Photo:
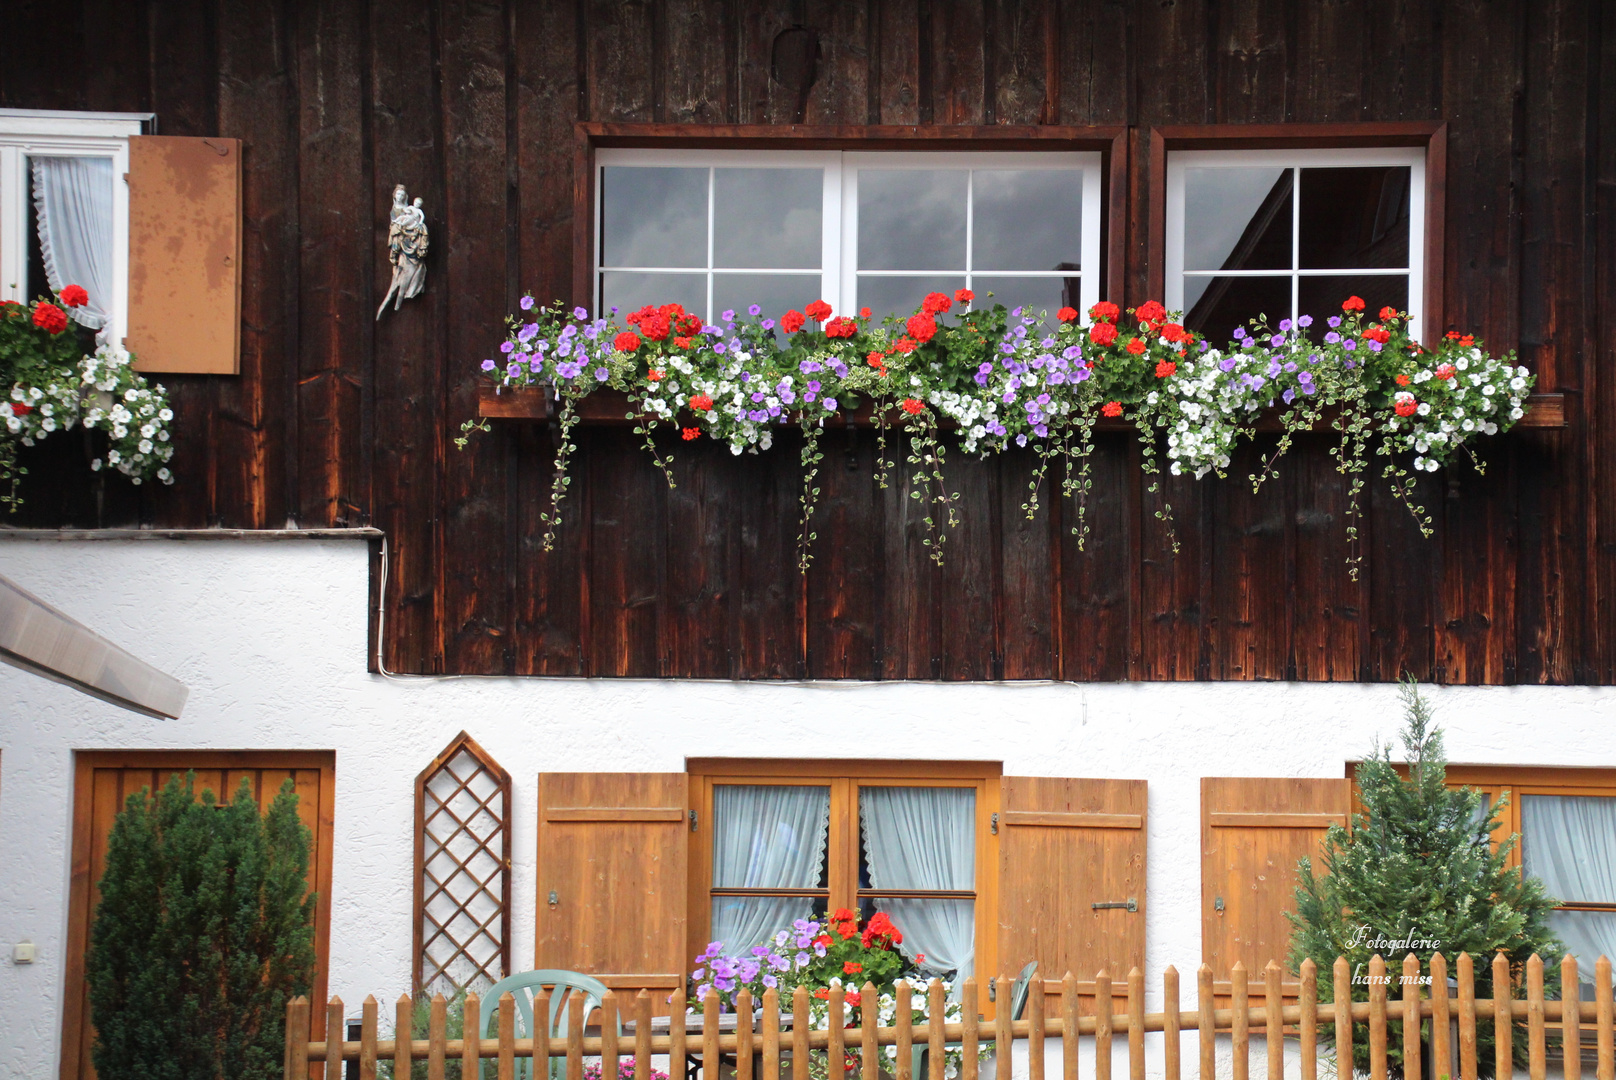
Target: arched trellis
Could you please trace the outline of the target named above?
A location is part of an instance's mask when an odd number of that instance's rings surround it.
[[[416,989],[453,991],[470,988],[481,979],[492,985],[510,971],[511,908],[511,782],[509,774],[464,730],[417,776],[415,804],[415,876],[413,982]]]

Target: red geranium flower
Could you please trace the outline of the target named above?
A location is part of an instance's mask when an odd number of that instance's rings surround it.
[[[1110,417],[1116,417],[1121,415],[1123,410],[1119,401],[1109,401],[1103,405],[1101,411],[1103,416]]]
[[[893,346],[895,350],[906,354],[912,352],[917,346],[917,342],[908,337],[901,337]]]
[[[692,441],[699,437],[700,433],[699,428],[693,427],[682,428],[682,438],[686,441]]]
[[[1390,336],[1390,332],[1383,328],[1377,326],[1373,326],[1363,332],[1363,339],[1377,341],[1383,344],[1389,340]]]
[[[1407,386],[1410,382],[1410,377],[1406,374],[1399,374],[1395,376],[1395,382],[1400,386]]]
[[[705,412],[710,410],[713,405],[712,399],[707,394],[696,394],[689,397],[688,404],[692,410]]]
[[[1398,318],[1400,314],[1394,307],[1388,306],[1384,306],[1379,313],[1379,318],[1384,321],[1390,321]]]
[[[1142,354],[1146,351],[1147,347],[1143,339],[1135,337],[1129,340],[1125,347],[1127,352],[1134,355],[1138,355]]]
[[[32,318],[33,325],[52,334],[58,334],[65,330],[67,325],[67,316],[63,310],[50,302],[42,301],[35,307]]]
[[[691,337],[680,336],[674,338],[673,344],[676,348],[683,349],[688,349],[691,345]]]
[[[1449,331],[1444,335],[1447,340],[1457,340],[1460,336],[1457,331]]]
[[[1160,379],[1170,377],[1176,373],[1176,363],[1172,361],[1159,361],[1155,368],[1155,376]]]
[[[793,334],[801,330],[805,322],[804,314],[793,309],[784,314],[780,320],[780,327],[788,334]]]
[[[1151,300],[1140,306],[1136,311],[1137,318],[1142,322],[1157,323],[1163,320],[1166,315],[1166,310],[1161,303]]]
[[[33,411],[33,407],[24,403],[18,402],[14,402],[12,405],[13,414],[20,416],[29,414]]]
[[[906,326],[909,334],[919,342],[923,343],[930,340],[935,334],[937,329],[935,321],[930,313],[923,311],[909,317]],[[936,297],[942,294],[931,294]]]
[[[930,315],[934,315],[946,312],[951,308],[952,302],[945,294],[938,292],[933,292],[926,295],[922,304],[922,311]]]
[[[868,307],[862,307],[860,310],[860,318],[865,319],[870,319],[872,315],[872,310]]]
[[[86,305],[88,301],[88,295],[84,288],[76,284],[69,284],[62,289],[58,296],[62,304],[69,308],[74,308]]]
[[[1063,306],[1058,310],[1057,315],[1058,320],[1065,323],[1072,322],[1078,318],[1078,312],[1073,308],[1069,306]]]
[[[832,944],[832,939],[829,934],[822,933],[814,939],[814,944],[827,947]]]
[[[850,318],[843,316],[830,320],[825,327],[826,336],[832,338],[851,338],[857,331],[858,327],[856,322]]]
[[[1362,312],[1365,308],[1365,303],[1360,297],[1353,295],[1348,298],[1342,305],[1343,311],[1352,312]]]
[[[677,328],[682,336],[692,337],[702,329],[702,321],[700,317],[694,316],[689,316],[679,320]]]
[[[1456,368],[1450,364],[1445,363],[1438,366],[1435,373],[1438,379],[1445,380],[1453,378],[1456,373]]]
[[[862,972],[863,968],[862,964],[854,961],[845,961],[843,967],[843,974],[857,974]]]
[[[1167,323],[1162,326],[1160,331],[1162,339],[1170,343],[1174,343],[1182,340],[1185,336],[1184,328],[1180,324],[1174,323]]]
[[[1459,344],[1464,347],[1468,347],[1474,345],[1474,338],[1470,335],[1464,335],[1459,338]]]
[[[957,289],[954,295],[955,301],[963,305],[967,305],[974,301],[975,295],[971,289]]]
[[[655,369],[649,369],[647,375],[648,381],[654,382],[658,382],[664,377],[662,371]]]
[[[868,354],[867,359],[869,365],[873,367],[884,366],[884,357],[882,353],[878,351],[873,351]]]
[[[1397,415],[1403,417],[1409,416],[1417,412],[1419,403],[1413,394],[1405,391],[1398,394],[1395,403],[1394,408]]]
[[[1114,319],[1120,314],[1120,310],[1116,304],[1108,301],[1101,301],[1092,306],[1089,313],[1092,319],[1101,320],[1107,320]]]
[[[1117,329],[1113,324],[1105,322],[1097,322],[1091,326],[1089,333],[1090,339],[1094,344],[1101,346],[1109,346],[1115,342],[1117,335]]]
[[[646,338],[653,341],[661,341],[668,337],[673,327],[669,317],[661,312],[651,312],[643,317],[640,322],[640,329]]]
[[[614,347],[618,352],[633,353],[642,343],[638,335],[628,331],[624,331],[615,336],[613,343]]]
[[[817,300],[805,306],[806,317],[816,321],[822,321],[831,315],[833,308],[822,300]]]
[[[915,415],[921,412],[924,408],[924,403],[919,400],[912,398],[905,398],[901,404],[902,409],[911,415]]]

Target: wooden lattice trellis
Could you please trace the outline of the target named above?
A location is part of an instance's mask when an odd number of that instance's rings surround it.
[[[417,778],[415,810],[414,986],[419,990],[450,992],[471,987],[481,979],[492,985],[510,971],[511,906],[511,782],[509,774],[466,733],[462,731]]]

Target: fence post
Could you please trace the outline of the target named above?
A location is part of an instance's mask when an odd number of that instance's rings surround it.
[[[1249,1080],[1249,1010],[1248,973],[1243,963],[1237,960],[1231,970],[1232,995],[1231,1000],[1233,1010],[1232,1027],[1232,1073],[1234,1080]]]
[[[861,1014],[861,1073],[863,1080],[879,1080],[880,1056],[877,1035],[879,1001],[874,984],[867,980],[860,992]],[[746,1076],[737,1080],[750,1080]]]
[[[515,1025],[516,1005],[513,994],[508,991],[500,996],[498,1003],[498,1045],[497,1074],[498,1080],[515,1080]],[[581,1043],[582,1021],[582,997],[575,992],[571,1001],[575,1018],[572,1023],[577,1027]],[[571,1056],[569,1052],[569,1072],[571,1068]]]
[[[613,990],[609,989],[601,997],[599,1027],[602,1044],[601,1056],[602,1080],[617,1080],[619,1061],[618,998]],[[540,1028],[536,1013],[534,1028]],[[532,1035],[537,1038],[540,1032],[534,1031]]]
[[[1029,1020],[1029,1034],[1028,1039],[1030,1080],[1044,1080],[1045,1073],[1046,997],[1043,978],[1035,972],[1028,987],[1027,1011]]]
[[[763,1080],[780,1080],[780,1023],[778,991],[771,987],[765,991],[763,1001],[762,1035],[763,1055]],[[649,1041],[648,1038],[646,1056],[649,1057]],[[637,1076],[635,1080],[647,1080],[647,1078]]]
[[[1215,1080],[1215,1018],[1214,1014],[1215,1000],[1213,990],[1213,974],[1209,964],[1202,963],[1197,972],[1199,1055],[1199,1080]]]
[[[1477,1010],[1475,997],[1473,959],[1468,952],[1461,951],[1457,961],[1456,976],[1458,984],[1460,1080],[1477,1080]]]
[[[428,1080],[444,1080],[447,1045],[447,1003],[443,993],[434,994],[430,1004],[429,1025],[428,1068]]]
[[[928,987],[928,1080],[944,1080],[946,1046],[944,1036],[945,995],[941,981],[934,977]],[[806,1071],[802,1075],[802,1080],[809,1080]]]
[[[682,1078],[686,1075],[688,1051],[686,1031],[687,1004],[680,998],[680,991],[676,990],[670,997],[670,1077],[676,1076]],[[797,1080],[808,1080],[807,1072],[796,1073]],[[799,1006],[799,1011],[805,1014],[806,1010],[805,1006]],[[535,1076],[532,1080],[545,1080]],[[806,993],[800,987],[798,993]],[[805,1015],[802,1022],[806,1022]]]
[[[342,1055],[345,1023],[344,1004],[340,996],[334,996],[328,1001],[326,1023],[326,1050],[324,1070],[326,1080],[342,1080]]]
[[[842,986],[833,986],[829,988],[828,1001],[827,1065],[831,1077],[842,1077],[845,1071],[845,992]]]
[[[402,994],[395,1003],[394,1068],[394,1077],[406,1077],[410,1075],[410,1068],[413,1032],[413,1003],[410,995]]]
[[[1130,1080],[1145,1080],[1144,1029],[1144,974],[1138,967],[1132,967],[1128,974],[1128,1036]]]
[[[1299,1004],[1300,1011],[1299,1038],[1301,1061],[1301,1080],[1317,1080],[1317,968],[1315,962],[1310,958],[1304,960],[1300,968],[1299,977],[1301,981]]]
[[[1369,1046],[1371,1080],[1387,1080],[1387,1016],[1388,978],[1385,960],[1377,953],[1371,959],[1368,967],[1370,1016],[1369,1021]]]
[[[642,988],[635,997],[635,1080],[650,1080],[651,1060],[651,1027],[652,1005],[649,990]],[[538,1072],[536,1042],[535,1063],[531,1080],[548,1080]],[[546,1029],[535,1037],[542,1037],[548,1034]],[[536,1016],[548,1016],[547,1012],[542,1014],[535,1012]],[[547,1029],[547,1023],[541,1026]]]
[[[963,985],[961,1002],[963,1017],[962,1048],[962,1080],[978,1080],[980,1059],[979,1048],[979,1011],[977,985],[975,977],[967,977]]]
[[[542,1017],[543,1021],[535,1020],[534,1027],[535,1049],[530,1080],[549,1080],[551,1070],[550,1065],[550,1009],[551,991],[541,985],[533,1000],[533,1016],[537,1018]],[[465,1080],[480,1080],[480,1072]],[[561,992],[561,987],[556,987],[557,992]]]
[[[1419,980],[1421,966],[1417,957],[1410,951],[1405,957],[1402,965],[1401,990],[1403,1026],[1403,1067],[1405,1080],[1421,1080],[1421,1016]]]
[[[1002,974],[997,980],[995,1027],[995,1067],[997,1080],[1012,1080],[1011,1068],[1013,1051],[1013,1041],[1011,1023],[1011,980]],[[876,1080],[867,1076],[864,1080]]]
[[[308,1080],[309,1021],[309,1003],[305,996],[296,996],[287,1002],[285,1080]]]
[[[1431,1053],[1431,1075],[1429,1080],[1453,1080],[1452,1053],[1450,1033],[1451,1019],[1447,961],[1441,952],[1433,953],[1429,967],[1432,1004]]]
[[[566,1052],[566,1080],[583,1080],[583,1060],[582,1047],[586,1018],[585,998],[580,991],[574,990],[567,1001],[568,1021]],[[502,995],[500,1002],[501,1024],[501,1060],[503,1061],[504,1023],[506,995]],[[502,1073],[499,1080],[508,1080]]]
[[[1353,1041],[1351,971],[1349,963],[1344,956],[1338,956],[1332,968],[1333,979],[1334,1019],[1336,1046],[1336,1080],[1354,1080],[1355,1066],[1355,1051]]]
[[[1507,958],[1502,952],[1497,952],[1492,963],[1492,987],[1494,1011],[1495,1053],[1495,1076],[1500,1078],[1511,1076],[1513,1069],[1513,1039],[1510,971]]]
[[[736,997],[737,1026],[736,1075],[737,1080],[753,1080],[753,1044],[754,1004],[750,991],[743,989]],[[603,1080],[616,1080],[615,1073],[603,1071]]]
[[[913,1075],[913,1014],[912,987],[906,978],[898,983],[896,991],[896,1051],[894,1064],[896,1080],[918,1080]],[[777,1080],[777,1078],[766,1076],[763,1080]]]
[[[1108,972],[1103,970],[1096,974],[1095,1008],[1096,1012],[1095,1080],[1111,1080],[1112,1055],[1113,1009],[1112,981]]]
[[[1265,1019],[1264,1030],[1267,1073],[1269,1080],[1283,1080],[1283,1038],[1281,970],[1276,961],[1270,959],[1264,970],[1265,996]]]
[[[1079,996],[1076,975],[1068,969],[1062,979],[1062,1080],[1079,1080]]]
[[[1529,1073],[1531,1080],[1544,1080],[1546,1069],[1546,1032],[1544,1010],[1543,962],[1540,956],[1534,952],[1528,960],[1526,967],[1527,1015],[1528,1023]]]
[[[480,997],[474,992],[468,992],[463,1005],[462,1077],[466,1080],[478,1080],[480,1073],[482,1022],[480,1012]],[[545,1076],[535,1075],[534,1080],[548,1080],[547,1066]],[[395,1080],[409,1074],[394,1071]]]
[[[809,1034],[810,1014],[809,993],[806,987],[800,985],[794,990],[793,1002],[792,1055],[792,1080],[811,1080],[809,1065]],[[683,1059],[681,1056],[681,1071]]]
[[[704,1077],[712,1077],[716,1080],[720,1069],[719,1039],[719,1000],[717,991],[710,986],[703,999],[702,1070]]]
[[[1616,998],[1613,994],[1611,960],[1602,954],[1595,963],[1595,989],[1597,1036],[1597,1051],[1596,1080],[1616,1080]]]
[[[376,1080],[377,1064],[378,1013],[379,1005],[374,995],[368,995],[363,1003],[362,1012],[360,1059],[360,1080]]]
[[[1577,959],[1569,953],[1563,958],[1561,967],[1562,1015],[1562,1047],[1563,1069],[1565,1080],[1581,1080],[1582,1068],[1582,1057],[1580,1035],[1580,984]]]
[[[1175,967],[1169,965],[1165,970],[1163,976],[1164,1002],[1164,1080],[1181,1080],[1181,1025],[1179,976]]]

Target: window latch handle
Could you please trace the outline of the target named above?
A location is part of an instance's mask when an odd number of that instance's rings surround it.
[[[990,830],[992,834],[997,835],[999,831],[999,814],[996,812],[991,814],[990,823]]]
[[[1122,909],[1132,913],[1138,912],[1137,899],[1131,897],[1124,901],[1100,902],[1094,902],[1090,905],[1093,910]]]

